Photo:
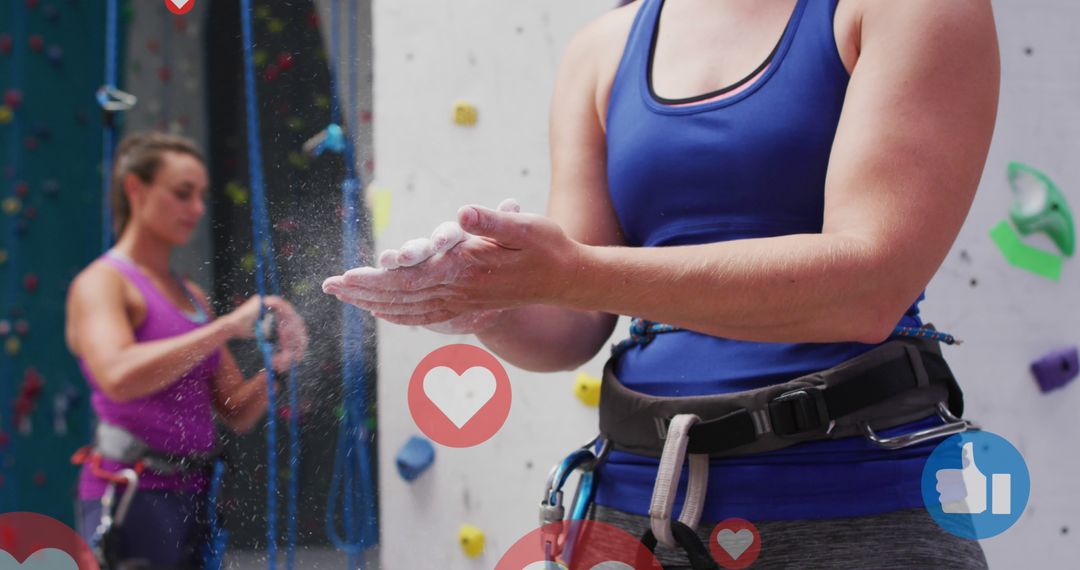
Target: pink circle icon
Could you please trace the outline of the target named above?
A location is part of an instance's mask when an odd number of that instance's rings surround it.
[[[746,520],[738,518],[731,518],[718,523],[712,532],[709,545],[712,556],[719,565],[728,570],[740,570],[748,567],[757,560],[761,549],[761,538],[758,530],[753,524]]]
[[[639,539],[616,527],[602,522],[589,520],[569,520],[545,525],[527,534],[512,545],[496,564],[495,570],[662,570],[662,566],[652,553]]]
[[[167,9],[174,14],[179,15],[183,15],[188,13],[194,8],[195,0],[164,0]]]
[[[511,387],[507,372],[497,358],[486,350],[473,345],[453,344],[431,351],[416,367],[411,377],[408,392],[408,401],[410,412],[418,428],[431,439],[447,447],[462,448],[478,445],[489,439],[501,428],[509,414],[511,403]]]
[[[80,570],[99,570],[99,566],[93,552],[80,535],[69,527],[50,517],[32,512],[15,512],[0,515],[0,568],[67,568],[76,567]]]

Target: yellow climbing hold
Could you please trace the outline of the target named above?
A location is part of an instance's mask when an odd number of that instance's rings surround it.
[[[19,352],[21,348],[21,343],[18,337],[13,335],[8,338],[5,344],[5,348],[7,352],[10,356],[16,356]]]
[[[2,265],[6,262],[8,258],[8,254],[6,250],[0,249],[0,265]]]
[[[583,372],[579,372],[576,379],[574,388],[575,394],[583,403],[589,406],[599,406],[601,387],[601,379]]]
[[[246,205],[248,201],[248,190],[242,185],[234,181],[229,181],[226,186],[225,191],[227,197],[234,205],[239,206]]]
[[[369,186],[369,203],[371,204],[372,214],[373,230],[375,237],[379,237],[390,221],[391,199],[392,193],[388,190],[373,186]]]
[[[285,26],[283,20],[276,18],[271,18],[267,23],[267,28],[270,33],[275,34],[279,34],[284,30]]]
[[[255,50],[253,54],[253,63],[258,67],[262,67],[268,62],[269,58],[269,54],[264,50]]]
[[[465,101],[458,101],[454,104],[453,117],[455,124],[462,126],[471,126],[476,124],[478,120],[478,109],[470,103]]]
[[[255,257],[254,253],[247,253],[241,260],[241,265],[245,272],[251,273],[255,268]]]
[[[6,105],[0,105],[0,123],[5,125],[9,123],[13,120],[14,114],[13,110],[10,106]]]
[[[4,212],[9,215],[14,215],[18,213],[21,209],[21,202],[18,198],[10,197],[3,200],[2,207]]]
[[[469,524],[462,524],[459,530],[459,542],[466,555],[472,558],[478,557],[483,553],[485,545],[485,534],[478,528]]]
[[[304,170],[309,167],[309,160],[304,154],[294,151],[289,153],[288,158],[288,162],[294,167],[298,169]]]

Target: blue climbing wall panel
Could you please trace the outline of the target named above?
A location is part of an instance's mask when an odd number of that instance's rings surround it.
[[[0,198],[4,202],[0,217],[0,389],[0,512],[14,510],[35,511],[72,523],[76,469],[69,464],[70,454],[89,439],[88,401],[85,384],[64,343],[64,310],[67,288],[73,276],[100,252],[100,174],[102,115],[93,95],[104,79],[104,0],[13,0],[0,4]]]

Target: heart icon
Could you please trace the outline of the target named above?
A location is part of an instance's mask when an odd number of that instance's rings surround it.
[[[445,366],[437,366],[428,371],[423,381],[423,392],[449,420],[460,429],[473,418],[476,414],[495,394],[497,383],[494,375],[489,369],[479,366],[470,368],[460,375]]]
[[[762,543],[760,535],[756,527],[750,522],[744,519],[736,518],[730,518],[716,525],[711,534],[709,549],[715,561],[722,567],[729,570],[739,570],[747,568],[756,561],[760,554]]]
[[[11,554],[4,550],[0,550],[0,569],[25,570],[78,570],[78,564],[67,552],[54,548],[42,548],[31,555],[20,565]]]
[[[190,0],[168,0],[178,9],[183,9],[183,8]]]
[[[716,540],[717,542],[731,558],[736,560],[750,548],[754,541],[754,534],[749,530],[744,528],[735,533],[729,529],[722,529],[718,534]]]
[[[510,411],[512,395],[509,377],[504,367],[494,355],[477,346],[462,344],[453,344],[436,349],[423,358],[415,368],[409,380],[408,395],[409,411],[418,428],[428,437],[441,445],[459,448],[476,446],[491,438],[502,427]]]

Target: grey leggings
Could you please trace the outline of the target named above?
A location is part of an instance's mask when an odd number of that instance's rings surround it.
[[[757,523],[762,545],[759,559],[749,568],[758,569],[830,569],[835,568],[869,570],[924,568],[943,568],[961,570],[984,570],[988,566],[979,542],[958,537],[942,530],[924,509],[908,509],[879,515],[824,520],[772,521]],[[597,505],[592,511],[594,519],[618,527],[640,538],[650,526],[648,518]],[[666,570],[689,570],[688,562],[683,552],[659,546],[655,554]],[[706,546],[715,523],[702,523],[696,530]]]

